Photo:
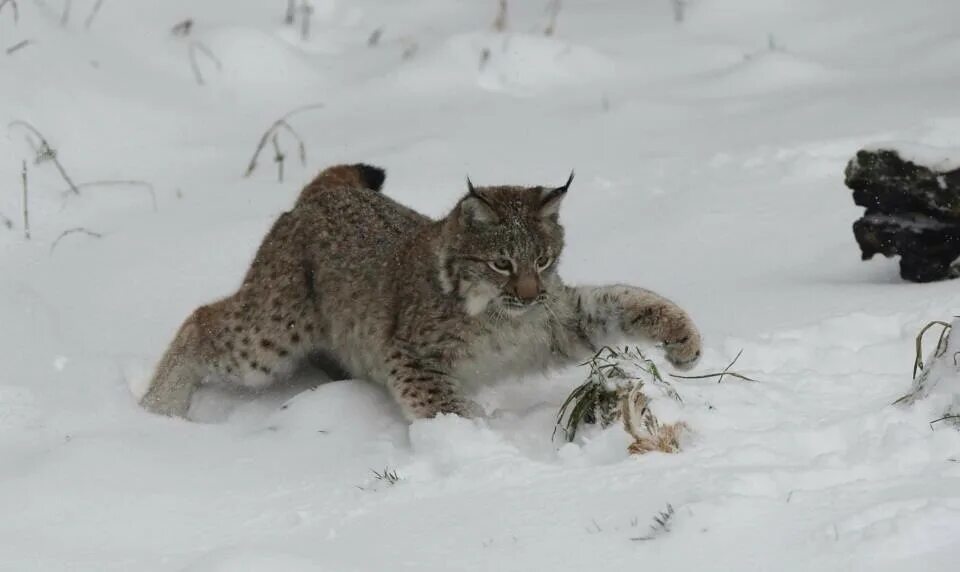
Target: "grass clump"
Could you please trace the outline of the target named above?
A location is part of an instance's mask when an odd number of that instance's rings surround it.
[[[660,422],[649,407],[650,399],[644,390],[652,386],[678,402],[682,401],[675,389],[665,380],[656,364],[635,347],[603,347],[589,360],[580,365],[590,368],[585,382],[573,390],[561,406],[558,413],[554,436],[560,431],[568,442],[573,441],[579,428],[586,424],[598,424],[604,428],[618,421],[622,422],[624,430],[635,439],[628,449],[631,454],[641,454],[651,451],[676,452],[679,448],[679,437],[686,427],[684,423],[665,424]]]

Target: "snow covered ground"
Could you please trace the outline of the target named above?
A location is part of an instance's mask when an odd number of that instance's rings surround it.
[[[953,0],[692,0],[678,25],[667,0],[566,0],[553,37],[544,37],[546,0],[511,1],[508,34],[493,33],[494,0],[315,0],[310,41],[281,23],[285,1],[106,0],[88,29],[84,24],[95,0],[73,0],[66,26],[61,26],[61,0],[20,0],[17,24],[9,2],[0,11],[0,47],[32,42],[0,60],[0,120],[27,120],[44,133],[75,183],[133,178],[153,184],[157,208],[142,186],[89,186],[72,196],[51,162],[37,164],[19,126],[0,136],[0,213],[14,222],[0,237],[0,570],[166,571],[567,570],[954,570],[960,553],[960,434],[928,424],[939,412],[926,403],[905,410],[888,405],[909,388],[915,332],[930,319],[947,319],[960,309],[960,283],[901,283],[894,260],[862,262],[849,225],[859,214],[842,182],[842,167],[860,146],[895,140],[942,147],[960,146],[958,3]],[[476,183],[561,184],[572,167],[579,174],[563,211],[569,245],[560,269],[570,283],[628,281],[661,291],[690,309],[707,337],[701,373],[722,368],[742,348],[738,368],[759,383],[696,381],[677,383],[693,435],[682,454],[628,457],[622,430],[589,431],[573,445],[550,441],[555,410],[585,373],[575,368],[547,378],[507,380],[476,395],[492,417],[482,423],[447,417],[407,425],[382,390],[359,381],[289,387],[254,396],[208,390],[196,406],[209,423],[191,423],[146,415],[133,398],[188,311],[235,288],[265,230],[319,168],[357,159],[388,168],[387,193],[433,216],[453,206],[468,173]],[[294,106],[324,103],[290,121],[307,142],[307,165],[301,166],[287,137],[286,181],[279,185],[269,149],[251,179],[241,177],[257,139],[270,122]],[[24,240],[20,218],[20,160],[29,160],[31,241]],[[655,514],[674,506],[670,531],[643,542]],[[170,28],[189,16],[196,22],[188,37],[171,36]],[[222,65],[197,52],[199,86],[188,57],[204,45]],[[80,226],[103,236],[70,233],[51,248],[61,232]],[[392,485],[372,476],[386,468],[401,478]],[[373,48],[366,41],[380,27],[383,35]]]

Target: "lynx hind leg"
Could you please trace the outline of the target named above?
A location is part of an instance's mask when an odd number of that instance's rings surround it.
[[[161,359],[146,392],[140,401],[140,405],[150,412],[162,415],[178,417],[186,417],[190,407],[192,395],[209,372],[209,354],[203,331],[200,326],[198,316],[203,311],[202,307],[189,317],[180,328],[175,338]]]

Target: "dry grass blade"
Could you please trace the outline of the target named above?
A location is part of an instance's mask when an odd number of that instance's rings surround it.
[[[672,377],[680,379],[708,379],[716,377],[718,383],[722,382],[725,376],[729,376],[746,381],[755,382],[758,381],[754,379],[739,373],[730,371],[733,366],[738,361],[744,351],[741,349],[730,363],[720,372],[696,375],[690,375],[670,374]]]
[[[73,234],[84,234],[93,238],[102,238],[102,234],[90,230],[83,227],[75,227],[64,231],[55,239],[50,248],[50,254],[52,255],[56,247],[61,240],[66,237]]]
[[[544,32],[544,36],[552,36],[556,32],[557,20],[562,9],[562,0],[550,0],[546,9],[549,20]]]
[[[658,513],[653,517],[653,521],[650,526],[650,533],[643,536],[631,538],[631,540],[638,541],[647,541],[652,540],[670,531],[675,511],[671,504],[668,503],[665,510]]]
[[[194,24],[193,20],[188,18],[178,23],[171,28],[170,33],[175,36],[180,37],[184,37],[188,36],[191,32]]]
[[[200,42],[194,41],[189,44],[189,56],[191,67],[198,85],[206,85],[200,70],[199,63],[197,59],[197,52],[201,53],[207,57],[214,65],[217,71],[222,71],[222,63],[206,45]]]
[[[7,48],[5,52],[8,56],[13,54],[33,43],[32,40],[23,40]]]
[[[508,22],[508,4],[507,0],[499,0],[498,5],[498,10],[493,25],[494,30],[501,33],[507,30]]]
[[[30,230],[29,213],[29,198],[28,177],[27,164],[25,160],[22,163],[21,177],[22,187],[22,211],[24,230],[24,235],[26,240],[30,240],[31,236]]]
[[[18,127],[24,129],[39,139],[40,144],[36,145],[28,136],[27,141],[34,147],[35,155],[34,164],[39,164],[48,161],[53,162],[61,176],[70,188],[73,193],[79,195],[79,190],[73,181],[66,172],[59,160],[57,151],[49,143],[36,127],[24,120],[14,120],[8,124],[8,129],[12,129]]]
[[[960,425],[960,414],[948,414],[936,419],[929,422],[931,429],[933,429],[933,425],[941,422],[948,421],[956,421],[955,425]]]
[[[321,108],[325,106],[319,103],[302,106],[294,109],[288,112],[275,121],[264,131],[248,164],[244,177],[248,177],[253,173],[257,166],[257,161],[260,154],[276,132],[281,129],[285,131],[297,140],[300,159],[302,164],[305,164],[306,158],[306,148],[303,140],[288,122],[295,115],[307,111]]]
[[[94,187],[133,187],[142,189],[150,195],[152,209],[154,212],[158,211],[156,193],[153,184],[146,181],[138,180],[101,180],[86,182],[76,185],[76,189],[84,189]],[[65,193],[71,193],[70,189],[62,192]]]
[[[0,13],[2,13],[4,8],[9,4],[12,9],[13,19],[15,24],[19,22],[19,8],[18,4],[16,0],[0,0]]]
[[[92,24],[96,17],[99,13],[102,6],[104,0],[96,0],[84,23],[84,27],[89,30]]]
[[[388,467],[385,467],[382,472],[378,472],[375,470],[371,470],[371,471],[376,479],[387,483],[390,485],[394,485],[402,479],[399,475],[396,470],[391,471]]]
[[[915,344],[915,358],[913,370],[913,379],[917,377],[918,372],[924,370],[923,355],[923,340],[927,331],[936,326],[942,327],[935,351],[935,357],[941,357],[946,350],[945,339],[951,328],[951,324],[943,321],[936,320],[928,323],[922,328],[916,337]]]

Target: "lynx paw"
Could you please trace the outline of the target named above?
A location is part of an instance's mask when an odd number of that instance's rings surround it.
[[[681,334],[670,341],[670,339],[664,342],[667,359],[676,367],[680,369],[688,369],[694,366],[701,356],[701,337],[699,332],[694,325],[688,320]]]

